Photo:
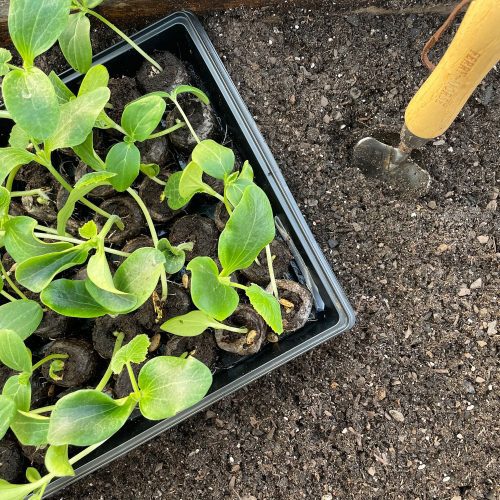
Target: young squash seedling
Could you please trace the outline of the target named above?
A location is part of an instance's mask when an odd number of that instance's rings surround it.
[[[15,436],[20,444],[45,450],[46,476],[31,466],[26,471],[27,484],[14,484],[0,479],[0,498],[41,498],[49,482],[56,477],[74,474],[73,465],[93,451],[123,426],[136,407],[144,417],[153,420],[168,418],[202,400],[212,386],[212,371],[192,355],[151,357],[156,347],[139,326],[132,337],[122,328],[108,329],[116,338],[108,367],[91,390],[78,388],[45,406],[34,404],[32,383],[40,374],[56,385],[65,386],[68,368],[76,361],[62,349],[63,342],[55,341],[41,351],[31,337],[50,314],[60,317],[116,319],[128,314],[127,320],[151,303],[156,314],[152,321],[160,324],[163,312],[168,312],[168,277],[184,271],[186,252],[193,252],[196,241],[182,241],[174,246],[156,226],[145,201],[136,190],[137,180],[144,174],[162,187],[171,210],[183,209],[198,192],[210,195],[224,204],[229,218],[217,242],[217,256],[198,255],[189,261],[191,299],[197,309],[165,321],[161,329],[182,336],[197,336],[209,328],[252,339],[257,333],[248,326],[231,323],[230,317],[241,309],[249,309],[265,334],[266,324],[278,334],[284,331],[269,245],[275,239],[275,227],[271,205],[264,191],[254,183],[252,168],[247,161],[236,173],[234,151],[212,140],[200,140],[180,103],[187,93],[208,104],[208,97],[197,88],[184,84],[168,92],[159,90],[129,102],[115,122],[108,114],[110,96],[108,70],[100,65],[92,67],[88,16],[96,17],[120,34],[156,68],[157,64],[128,38],[93,10],[102,0],[10,0],[9,25],[12,40],[23,61],[21,66],[12,65],[10,51],[0,50],[0,72],[4,77],[1,87],[6,108],[0,115],[14,122],[8,146],[0,149],[0,246],[14,265],[0,265],[0,318],[0,363],[15,373],[9,376],[0,394],[0,440],[8,432]],[[188,128],[197,143],[186,169],[161,178],[160,165],[142,162],[140,144],[169,134],[182,127]],[[150,234],[151,244],[128,252],[115,247],[112,237],[115,231],[127,231],[130,220],[91,202],[96,192],[105,188],[126,198],[143,217]],[[14,210],[17,198],[35,197],[42,203],[53,203],[44,185],[15,189],[26,166],[48,172],[57,186],[67,190],[52,220],[45,223]],[[48,75],[35,66],[35,59],[58,41],[68,62],[85,76],[74,92],[53,72]],[[245,286],[234,279],[237,272],[250,267],[265,248],[272,294],[253,282]],[[60,155],[74,152],[88,172],[69,182],[60,169]],[[113,378],[127,375],[132,389],[115,400],[106,391]],[[94,146],[94,137],[113,132],[113,145],[99,155]],[[159,131],[168,106],[174,106],[182,119]],[[222,195],[202,179],[204,175],[223,182]],[[87,219],[76,224],[79,208],[84,209]],[[70,458],[69,446],[85,447]],[[239,293],[244,293],[252,307],[240,303]],[[161,298],[156,301],[157,285],[161,282]],[[64,339],[65,344],[82,340]]]

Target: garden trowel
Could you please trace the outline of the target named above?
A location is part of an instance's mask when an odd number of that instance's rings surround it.
[[[439,63],[408,105],[405,114],[405,122],[398,147],[392,147],[371,137],[364,138],[355,145],[353,156],[354,164],[367,176],[377,178],[387,183],[396,191],[415,196],[422,196],[428,191],[431,179],[430,174],[410,159],[411,150],[420,148],[428,141],[444,133],[456,117],[472,93],[489,71],[500,60],[500,0],[473,0],[452,42]]]

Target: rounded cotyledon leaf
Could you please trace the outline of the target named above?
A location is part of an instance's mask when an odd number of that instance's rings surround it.
[[[142,368],[139,374],[138,383],[141,393],[139,405],[142,414],[148,419],[157,420],[168,418],[202,400],[209,390],[212,383],[212,375],[210,369],[200,361],[193,357],[184,358],[168,356],[159,356],[147,362]]]
[[[17,333],[11,330],[5,329],[0,329],[0,360],[3,364],[12,369],[19,372],[31,372],[31,355],[29,351],[25,346],[23,341]]]
[[[2,93],[6,107],[15,122],[32,137],[42,141],[52,136],[58,126],[60,113],[58,99],[54,88],[48,76],[35,66],[25,70],[17,69],[11,71],[4,77],[2,85]]]
[[[17,300],[0,306],[0,329],[6,329],[14,331],[22,340],[27,338],[37,329],[41,322],[43,317],[43,313],[42,309],[38,303],[32,300]]]
[[[63,445],[88,446],[98,443],[107,439],[117,432],[125,423],[136,405],[136,401],[131,398],[125,398],[121,400],[115,400],[100,391],[89,389],[83,389],[62,397],[56,404],[51,414],[48,432],[48,442],[52,445]]]
[[[84,13],[78,12],[69,16],[68,22],[66,27],[59,37],[59,44],[64,56],[73,69],[83,74],[87,72],[90,68],[92,63],[92,49],[90,37],[90,21]]]

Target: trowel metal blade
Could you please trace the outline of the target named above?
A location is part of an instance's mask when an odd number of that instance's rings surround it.
[[[422,196],[426,194],[430,186],[431,179],[429,173],[410,160],[406,160],[398,164],[393,163],[393,159],[397,157],[398,150],[379,141],[371,137],[367,137],[358,142],[354,148],[353,157],[354,165],[358,167],[366,176],[376,178],[383,181],[400,194],[407,194],[411,196]]]

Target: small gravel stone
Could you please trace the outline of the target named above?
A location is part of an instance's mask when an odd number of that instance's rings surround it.
[[[466,287],[463,287],[459,290],[458,295],[460,297],[462,297],[467,296],[471,294],[471,290],[470,289]]]
[[[352,98],[356,100],[357,99],[361,96],[361,90],[356,87],[352,87],[350,90],[350,94]]]
[[[400,411],[396,410],[389,410],[389,413],[392,418],[398,422],[404,422],[405,419],[403,414]]]
[[[482,287],[482,280],[483,279],[479,278],[473,282],[470,286],[470,289],[473,290],[478,289]]]
[[[322,96],[320,102],[320,103],[322,107],[326,107],[327,106],[329,102],[327,98],[324,96]]]
[[[477,237],[478,242],[481,244],[486,244],[489,240],[489,236],[487,235],[481,235]]]
[[[430,202],[429,200],[428,206],[430,209],[435,210],[437,207],[437,205],[435,201],[431,200]]]

